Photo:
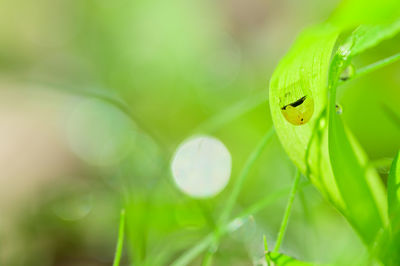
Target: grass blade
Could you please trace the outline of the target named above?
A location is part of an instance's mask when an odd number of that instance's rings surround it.
[[[274,132],[274,128],[271,128],[264,136],[260,142],[253,151],[248,158],[238,177],[235,181],[232,191],[227,200],[226,206],[223,210],[218,223],[215,231],[213,240],[211,245],[203,260],[203,266],[208,266],[212,264],[212,259],[215,252],[217,251],[221,234],[221,227],[226,224],[236,202],[244,182],[251,168],[260,156],[266,145],[272,136]]]
[[[238,218],[233,219],[230,223],[223,226],[221,230],[221,236],[228,232],[236,230],[244,220],[252,214],[255,214],[260,211],[267,206],[275,202],[279,199],[287,195],[291,188],[287,187],[273,192],[250,206],[238,215]],[[179,258],[172,263],[172,266],[184,266],[189,264],[192,260],[198,256],[208,248],[212,243],[214,239],[215,231],[206,236],[190,249],[182,254]],[[304,184],[299,186],[301,188],[308,184]]]
[[[346,206],[342,211],[359,234],[366,244],[372,244],[378,231],[384,224],[383,207],[381,201],[368,183],[367,171],[366,166],[361,163],[345,131],[343,123],[341,119],[336,112],[336,89],[332,87],[329,111],[329,153],[332,167],[337,185],[342,196]],[[378,177],[374,171],[373,182],[377,183]],[[379,184],[374,189],[379,190]]]
[[[271,252],[270,251],[269,256],[271,260],[274,264],[272,265],[276,265],[295,266],[315,266],[319,264],[305,262],[301,261],[298,260],[284,254],[276,252]]]
[[[267,261],[267,266],[271,266],[272,265],[271,263],[270,254],[268,246],[267,240],[265,235],[263,235],[264,249],[265,257],[266,263]]]
[[[329,156],[336,183],[345,204],[345,207],[341,210],[359,234],[365,243],[370,246],[376,238],[376,235],[387,222],[385,194],[384,189],[375,170],[367,168],[367,159],[361,148],[346,130],[341,118],[336,112],[336,94],[340,73],[350,64],[353,57],[378,44],[382,41],[395,35],[400,29],[400,19],[394,22],[380,25],[365,26],[361,26],[356,30],[352,34],[339,48],[331,63],[329,75],[329,90],[330,94],[329,111],[329,133],[328,137],[329,147]],[[365,69],[361,73],[367,73],[394,61],[398,59],[396,55],[386,61],[378,62]]]
[[[398,53],[389,57],[373,63],[357,70],[354,74],[347,79],[346,78],[346,82],[363,76],[368,74],[381,68],[396,62],[396,61],[400,60],[400,53]],[[345,81],[341,82],[339,83],[345,83],[343,82]]]
[[[270,81],[270,109],[277,134],[286,152],[300,171],[305,174],[320,191],[325,196],[339,208],[343,208],[344,204],[336,185],[330,165],[327,140],[326,114],[328,89],[326,85],[332,51],[339,33],[338,29],[326,25],[322,25],[313,28],[309,28],[299,36],[289,53],[282,59],[275,71]],[[286,95],[297,95],[293,100],[297,97],[308,95],[314,99],[314,113],[308,123],[296,126],[286,121],[281,111]]]
[[[119,266],[123,248],[124,237],[125,219],[125,211],[126,210],[122,209],[120,215],[120,219],[119,228],[118,237],[115,255],[114,257],[113,266]]]
[[[177,259],[170,266],[185,266],[189,264],[192,260],[198,256],[208,248],[212,245],[215,238],[215,231],[209,234],[201,240],[189,250],[185,252]],[[222,227],[219,232],[221,236],[227,233],[232,232],[236,230],[242,226],[248,219],[246,216],[241,218],[237,218],[232,221],[228,224]]]
[[[388,211],[391,223],[392,231],[399,231],[400,227],[400,151],[399,151],[393,161],[389,174],[387,186],[388,190]]]
[[[244,182],[250,170],[256,161],[260,156],[262,152],[273,135],[274,133],[274,128],[271,128],[264,136],[260,142],[253,151],[248,158],[238,177],[235,181],[231,194],[230,194],[225,207],[221,215],[219,224],[222,225],[226,223],[231,213],[236,202]]]
[[[386,22],[381,24],[367,25],[362,25],[352,32],[352,33],[347,39],[338,49],[343,53],[347,55],[348,60],[353,57],[360,54],[365,51],[376,46],[383,41],[391,38],[395,36],[400,30],[400,19],[397,18],[396,20],[390,22]]]
[[[367,159],[362,149],[336,113],[336,89],[340,75],[345,68],[349,66],[353,57],[396,35],[400,30],[400,20],[394,14],[400,10],[400,2],[392,0],[390,6],[373,1],[350,0],[345,2],[326,23],[306,30],[299,36],[291,49],[281,61],[271,78],[270,87],[270,107],[277,134],[284,148],[299,170],[307,175],[315,186],[344,214],[359,234],[363,241],[369,245],[373,244],[377,234],[387,222],[385,191],[380,179],[375,170],[367,167]],[[331,58],[333,48],[339,34],[360,23],[372,24],[360,26],[339,48],[334,58]],[[398,60],[397,55],[381,61],[360,70],[358,77]],[[307,116],[306,123],[296,123],[296,119],[289,119],[286,110],[287,105],[300,110],[291,117],[301,119]],[[312,111],[310,101],[302,106],[306,99],[312,97],[314,112],[309,120],[309,115]],[[357,12],[356,17],[350,15],[361,7],[371,13]]]
[[[362,68],[357,71],[356,72],[355,74],[351,79],[357,78],[364,75],[368,74],[376,70],[400,60],[400,53],[397,53],[397,54],[381,60],[369,65]]]
[[[277,241],[274,250],[274,252],[278,252],[286,232],[286,230],[288,223],[291,210],[295,197],[298,187],[300,179],[300,173],[297,169],[293,185],[291,190],[290,193],[288,201],[284,215],[280,228],[278,235]]]
[[[249,98],[234,104],[221,112],[210,118],[206,120],[197,127],[194,131],[196,133],[211,133],[216,131],[224,126],[230,122],[247,113],[256,108],[262,104],[268,102],[268,98],[266,97],[265,92],[261,92],[263,93],[256,94],[249,97]]]
[[[398,265],[400,261],[400,151],[399,151],[393,161],[389,174],[387,186],[388,188],[388,212],[390,219],[390,232],[391,238],[390,245],[385,247],[385,254],[388,260],[387,264],[392,265]]]
[[[382,108],[385,113],[386,114],[388,118],[390,118],[393,123],[400,129],[400,115],[394,111],[391,107],[386,104],[382,104]]]

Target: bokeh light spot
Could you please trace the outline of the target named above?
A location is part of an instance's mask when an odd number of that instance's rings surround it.
[[[81,219],[85,217],[89,214],[92,209],[92,194],[86,195],[79,195],[81,196],[76,195],[69,198],[59,200],[53,204],[52,209],[56,216],[63,220],[68,221],[76,221]]]
[[[90,164],[97,166],[110,166],[116,164],[128,154],[133,147],[135,138],[135,132],[133,122],[121,111],[115,107],[110,105],[99,99],[88,99],[80,103],[72,113],[67,125],[68,133],[68,140],[71,148],[74,153],[83,160]]]
[[[201,136],[184,141],[178,148],[172,160],[172,172],[174,180],[179,189],[183,191],[184,193],[193,197],[200,198],[212,197],[222,191],[226,186],[229,180],[231,171],[231,156],[228,150],[222,142],[215,138],[206,136]]]

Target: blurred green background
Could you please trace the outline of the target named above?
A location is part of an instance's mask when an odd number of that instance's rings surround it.
[[[111,265],[114,255],[120,209],[125,206],[128,213],[127,233],[121,265],[168,265],[213,230],[234,181],[252,150],[272,124],[267,100],[269,79],[276,65],[301,30],[310,25],[325,20],[339,1],[296,0],[223,0],[219,1],[101,0],[2,0],[0,11],[0,202],[0,265]],[[400,148],[400,127],[389,113],[399,113],[400,93],[400,64],[396,63],[367,76],[344,85],[339,92],[345,122],[354,133],[372,160],[378,162],[380,175],[385,179],[388,171],[387,162]],[[341,263],[353,261],[366,252],[357,237],[343,217],[310,185],[306,185],[297,196],[282,250],[289,255],[309,261]],[[232,169],[228,186],[216,196],[208,199],[195,199],[184,194],[175,186],[170,169],[171,160],[179,144],[197,134],[214,136],[224,144],[231,154]],[[258,213],[237,231],[224,237],[214,261],[214,265],[262,265],[263,251],[262,235],[266,235],[270,245],[274,244],[286,203],[286,197],[282,197]],[[234,210],[235,214],[273,192],[290,186],[295,169],[274,137],[246,180]],[[356,59],[355,66],[363,66],[398,52],[400,35]],[[193,265],[200,265],[202,257],[193,260]]]

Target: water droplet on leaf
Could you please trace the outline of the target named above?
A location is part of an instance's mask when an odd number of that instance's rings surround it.
[[[340,115],[341,114],[343,113],[343,109],[341,105],[340,104],[336,104],[336,113]]]
[[[347,67],[346,67],[340,75],[340,79],[343,81],[345,81],[353,77],[355,73],[355,67],[351,64]]]

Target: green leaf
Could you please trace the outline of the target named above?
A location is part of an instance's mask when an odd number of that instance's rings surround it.
[[[400,114],[399,114],[389,106],[387,104],[383,104],[382,107],[382,109],[385,113],[388,118],[390,118],[393,123],[400,129]]]
[[[380,251],[386,259],[385,263],[388,265],[399,265],[400,259],[400,188],[400,149],[392,163],[388,178],[387,185],[388,193],[387,197],[388,205],[388,212],[390,220],[390,237],[385,238],[386,245],[381,245],[383,246]],[[391,241],[387,241],[388,238]]]
[[[339,48],[338,50],[341,56],[347,60],[349,60],[353,57],[377,45],[381,42],[385,40],[389,39],[395,36],[400,30],[400,18],[393,21],[375,25],[362,25],[355,29],[352,33]]]
[[[119,228],[117,244],[116,250],[113,263],[113,266],[119,266],[120,264],[121,257],[122,253],[124,238],[125,222],[126,224],[125,217],[125,209],[121,210],[120,217]]]
[[[284,254],[277,252],[268,252],[267,255],[269,258],[275,265],[280,266],[313,266],[320,265],[314,263],[304,262],[293,258]]]
[[[336,183],[347,206],[342,211],[353,226],[358,232],[365,243],[370,244],[376,239],[376,234],[387,223],[387,216],[385,212],[386,206],[384,200],[385,196],[383,188],[378,175],[374,170],[367,166],[367,159],[363,151],[345,127],[340,117],[336,112],[336,88],[338,84],[340,74],[351,62],[352,57],[378,44],[383,40],[394,36],[400,29],[400,20],[396,20],[395,22],[373,26],[362,26],[353,32],[344,45],[340,46],[332,61],[330,71],[329,81],[330,93],[329,116],[329,154],[333,171],[335,176]]]
[[[336,112],[336,85],[332,81],[329,111],[329,154],[332,168],[336,182],[344,201],[346,205],[342,211],[355,229],[360,235],[364,242],[369,245],[373,243],[379,230],[384,225],[385,215],[384,191],[378,175],[374,169],[368,169],[365,157],[361,149],[346,131],[340,116]]]
[[[375,24],[389,21],[400,17],[399,0],[342,0],[336,10],[332,15],[328,21],[342,29],[346,29],[363,24]]]
[[[327,25],[321,25],[306,30],[299,36],[291,49],[281,61],[272,76],[270,83],[270,105],[272,117],[277,134],[284,148],[291,159],[302,172],[309,177],[315,186],[338,206],[344,206],[334,180],[331,170],[328,156],[325,112],[327,104],[327,83],[329,63],[331,56],[339,31]],[[314,112],[309,122],[300,126],[295,126],[286,120],[282,113],[281,108],[288,103],[294,102],[306,95],[313,98],[314,106]]]
[[[388,196],[387,201],[388,199],[388,212],[392,229],[392,231],[400,231],[400,150],[397,155],[394,159],[390,170],[387,184]]]
[[[270,256],[269,251],[267,240],[265,235],[263,235],[264,249],[265,255],[265,259],[267,263],[267,266],[270,266],[271,264],[271,260]]]
[[[274,251],[278,252],[281,244],[285,235],[289,219],[289,218],[293,204],[297,191],[299,185],[300,177],[300,172],[296,169],[296,173],[292,188],[289,197],[286,207],[282,222],[281,221],[281,226],[279,230],[277,240],[275,246]]]
[[[248,220],[250,216],[255,214],[267,206],[275,202],[282,197],[288,195],[286,194],[290,191],[290,187],[285,188],[267,195],[244,210],[238,217],[234,219],[229,223],[224,225],[224,226],[221,230],[222,235],[228,233],[232,232],[236,230],[242,226]],[[186,251],[170,265],[176,266],[180,266],[187,265],[196,257],[206,250],[213,242],[215,235],[215,231],[208,235],[190,249]],[[306,185],[305,183],[302,187]]]
[[[272,116],[278,137],[289,156],[297,166],[312,182],[347,218],[359,234],[365,243],[371,244],[374,240],[378,231],[387,221],[385,194],[384,188],[375,170],[367,164],[368,159],[360,146],[336,113],[336,90],[341,72],[350,64],[353,57],[395,35],[400,29],[400,20],[393,21],[394,11],[387,15],[391,8],[399,6],[400,2],[393,2],[390,8],[372,4],[366,7],[370,11],[374,10],[372,17],[362,15],[358,16],[359,21],[381,23],[368,26],[361,26],[340,46],[330,65],[332,51],[338,35],[352,25],[356,20],[348,16],[349,12],[357,6],[363,6],[359,0],[347,2],[329,21],[331,26],[324,24],[308,29],[299,36],[292,48],[282,60],[271,78],[270,87],[270,104]],[[299,109],[306,116],[313,107],[314,111],[309,122],[299,126],[300,122],[296,121],[300,115],[287,106],[295,107],[305,103],[305,96],[312,98],[314,107],[308,103]],[[328,72],[330,91],[329,115],[327,118],[328,106]]]
[[[372,217],[370,222],[362,219],[360,223],[352,223],[365,241],[371,241],[372,237],[381,225],[381,220],[375,201],[370,192],[363,173],[350,178],[353,182],[351,186],[342,182],[347,176],[339,177],[339,182],[333,174],[329,157],[327,138],[326,116],[327,96],[327,78],[332,50],[339,32],[336,28],[323,25],[306,30],[301,34],[290,51],[281,62],[272,76],[270,86],[270,101],[271,111],[276,131],[287,153],[302,172],[306,174],[321,192],[340,210],[348,217],[350,221],[356,220],[354,209],[361,205],[368,216]],[[300,126],[296,126],[286,121],[281,111],[282,107],[305,96],[312,97],[314,101],[314,114],[309,122]],[[353,185],[360,188],[360,194],[353,194],[347,192],[354,189]],[[338,167],[348,168],[348,164],[344,166],[339,164]],[[361,204],[365,200],[366,204]]]

